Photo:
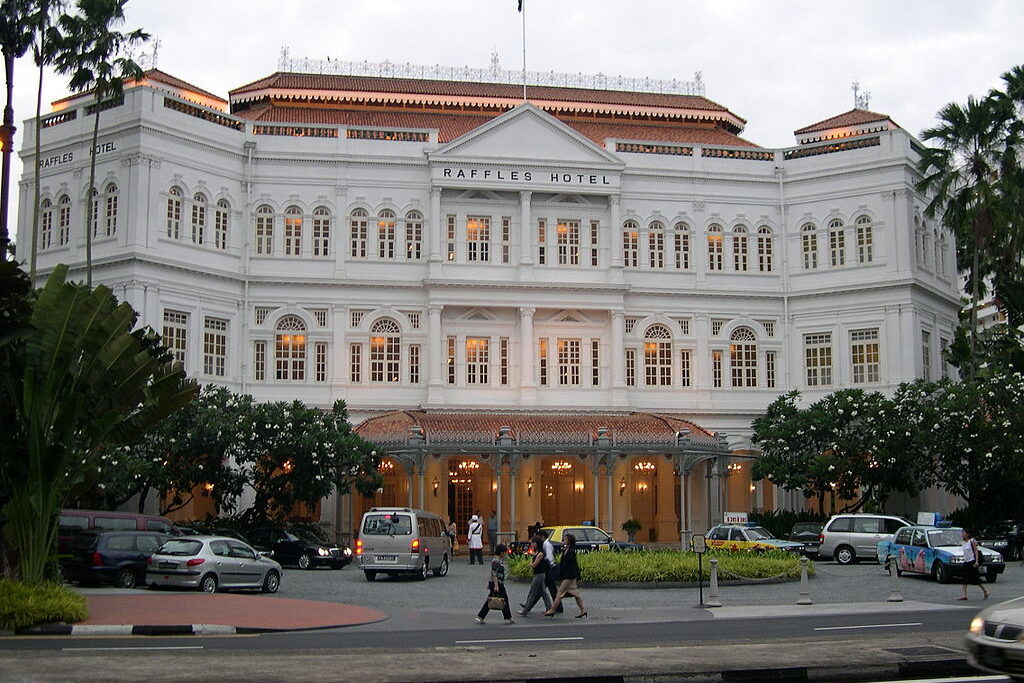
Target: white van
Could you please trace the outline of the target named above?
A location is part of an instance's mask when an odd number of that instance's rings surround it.
[[[446,532],[447,526],[439,516],[427,511],[403,507],[373,507],[363,515],[355,545],[356,558],[368,581],[373,581],[378,573],[393,575],[408,573],[414,574],[419,580],[424,580],[431,570],[435,576],[445,576],[448,572],[451,553],[451,542]]]

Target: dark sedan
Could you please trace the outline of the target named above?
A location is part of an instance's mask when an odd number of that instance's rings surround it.
[[[145,576],[148,558],[171,536],[159,532],[137,531],[84,531],[74,537],[71,555],[62,566],[62,573],[67,580],[86,585],[106,583],[115,585],[121,588],[134,588]]]
[[[1020,524],[1008,521],[1004,521],[992,524],[982,529],[976,536],[979,545],[997,551],[1008,561],[1014,561],[1022,558],[1022,545],[1024,545],[1024,530]]]
[[[788,540],[803,543],[804,545],[804,554],[812,558],[818,557],[820,544],[820,534],[823,528],[823,524],[814,522],[795,523],[789,535]]]
[[[342,569],[352,561],[352,550],[346,546],[335,544],[312,529],[301,527],[292,528],[276,527],[253,529],[248,535],[254,545],[272,550],[274,559],[283,565],[290,564],[305,570],[325,566],[335,569]]]

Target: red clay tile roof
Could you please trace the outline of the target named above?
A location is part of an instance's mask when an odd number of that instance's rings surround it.
[[[437,129],[439,143],[451,141],[486,123],[504,112],[496,109],[491,114],[448,112],[429,112],[317,108],[294,106],[277,106],[265,104],[235,112],[236,116],[262,122],[363,126],[389,128]],[[752,143],[712,123],[694,122],[664,122],[596,121],[554,114],[557,118],[595,142],[603,145],[607,138],[661,142],[681,142],[695,144],[758,147]]]
[[[421,426],[427,445],[452,446],[464,444],[494,445],[501,427],[511,427],[511,435],[518,445],[591,445],[598,434],[598,427],[608,428],[608,435],[615,446],[676,446],[677,432],[687,429],[692,440],[708,443],[713,441],[712,434],[681,416],[635,412],[597,415],[583,414],[524,413],[480,414],[457,412],[395,411],[365,420],[354,429],[363,438],[381,445],[406,445],[412,426]]]
[[[799,129],[793,132],[797,135],[843,127],[859,125],[872,122],[890,120],[887,115],[877,113],[862,109],[856,109],[856,108],[842,114],[829,118]]]
[[[232,99],[244,94],[265,89],[329,90],[448,96],[507,98],[519,99],[522,85],[400,78],[311,74],[277,72],[267,77],[239,87],[228,92]],[[547,86],[528,86],[528,95],[531,99],[558,100],[570,103],[592,103],[707,110],[732,114],[724,107],[702,96],[648,93]]]
[[[157,69],[151,69],[143,72],[143,78],[147,80],[159,82],[176,89],[187,90],[195,93],[204,97],[211,98],[227,104],[227,100],[195,86],[187,82],[170,75]],[[93,89],[78,92],[52,102],[55,105],[74,100],[93,93]],[[134,83],[130,81],[126,81],[125,87],[131,87]]]

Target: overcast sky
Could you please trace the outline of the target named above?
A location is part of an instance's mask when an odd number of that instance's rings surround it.
[[[870,110],[885,113],[914,135],[934,123],[935,112],[945,103],[983,95],[1000,83],[1000,75],[1024,59],[1024,3],[1019,0],[861,0],[854,2],[771,0],[526,0],[528,69],[532,70],[689,80],[701,70],[707,96],[748,121],[743,137],[768,148],[794,145],[792,130],[853,108],[852,80],[871,93]],[[522,68],[522,26],[513,0],[133,0],[128,3],[126,29],[142,28],[160,40],[157,68],[226,98],[229,90],[275,72],[282,46],[288,46],[291,56],[485,68],[496,51],[504,68]],[[22,147],[20,122],[34,115],[37,76],[29,58],[21,59],[15,77],[16,150]],[[67,94],[66,79],[51,74],[44,80],[44,105]],[[21,178],[20,162],[15,163],[13,179]]]

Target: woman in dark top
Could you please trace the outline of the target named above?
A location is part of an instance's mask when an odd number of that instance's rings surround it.
[[[521,605],[522,609],[517,612],[525,617],[539,600],[543,599],[546,610],[551,608],[551,600],[546,590],[546,576],[549,564],[545,556],[543,545],[545,537],[540,534],[535,534],[532,539],[533,545],[531,563],[533,577],[526,602]]]
[[[495,546],[495,554],[491,563],[491,575],[488,582],[488,598],[484,603],[476,618],[476,623],[483,624],[487,614],[491,608],[489,602],[491,597],[499,597],[503,599],[501,610],[507,624],[515,623],[512,617],[507,593],[505,587],[505,578],[506,568],[504,562],[504,557],[508,549],[503,543]]]
[[[577,586],[577,580],[581,577],[576,555],[576,540],[573,534],[567,533],[563,535],[565,545],[561,558],[558,564],[561,581],[557,595],[551,607],[544,612],[544,616],[553,617],[565,596],[569,595],[575,598],[579,611],[575,618],[584,618],[588,614],[584,606],[581,595]]]

